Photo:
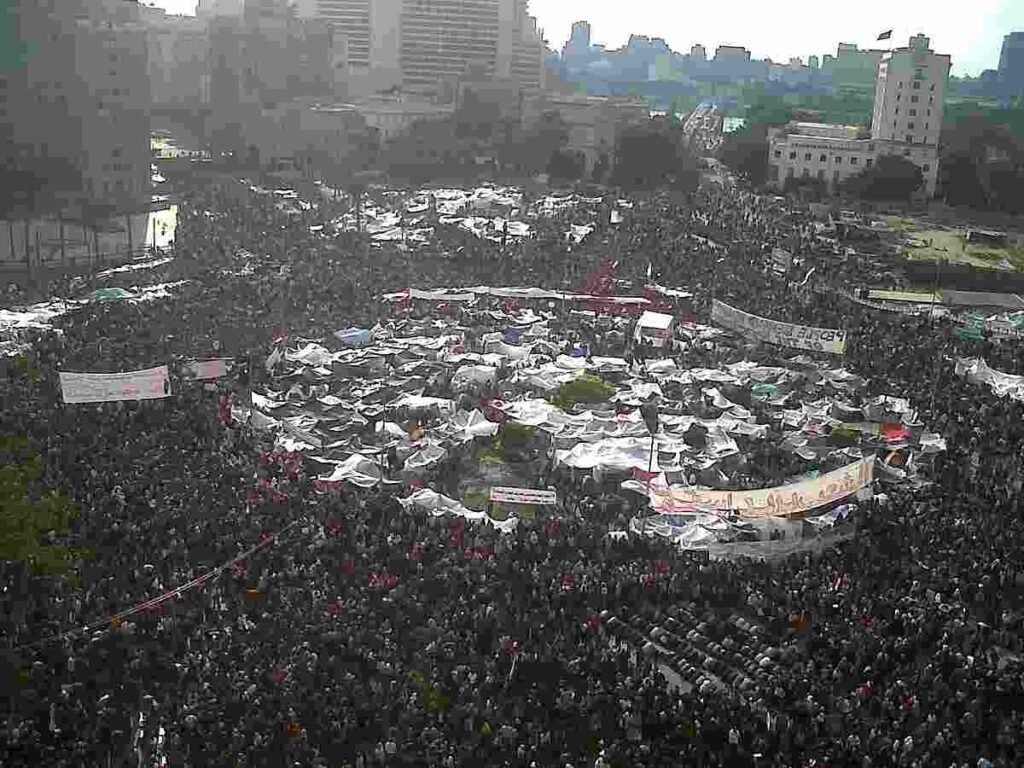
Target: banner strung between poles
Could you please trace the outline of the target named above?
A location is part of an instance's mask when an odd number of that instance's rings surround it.
[[[713,305],[712,322],[740,334],[763,342],[800,349],[841,355],[845,353],[847,331],[796,325],[772,320],[747,313],[716,300]]]

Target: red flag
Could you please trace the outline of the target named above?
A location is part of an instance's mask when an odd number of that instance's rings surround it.
[[[546,530],[548,534],[553,536],[558,534],[560,529],[560,522],[557,518],[553,518],[546,520],[545,525]]]
[[[289,676],[288,670],[281,668],[277,668],[271,674],[271,679],[275,684],[280,685],[284,683]]]
[[[333,615],[338,615],[341,610],[341,605],[338,599],[334,599],[329,601],[326,605],[326,610],[328,614]]]
[[[419,562],[423,560],[424,550],[421,545],[417,544],[412,547],[409,554],[409,559],[415,562]]]
[[[509,656],[517,656],[520,651],[520,647],[517,641],[510,639],[505,641],[503,651]]]
[[[867,681],[867,682],[860,684],[857,689],[858,693],[862,699],[867,699],[872,697],[875,692],[875,687],[872,681]]]
[[[602,624],[600,614],[592,612],[588,615],[587,624],[588,628],[595,631],[599,630]]]
[[[244,560],[236,560],[231,563],[231,570],[235,576],[241,576],[245,573],[246,569],[246,565]]]
[[[262,535],[260,541],[260,546],[271,546],[274,542],[274,534],[267,532]]]
[[[271,501],[276,504],[283,504],[287,503],[288,499],[288,495],[280,491],[273,489],[271,492]]]
[[[273,487],[269,479],[270,478],[262,477],[258,479],[256,484],[257,490],[262,491],[270,491]]]
[[[642,482],[647,482],[656,478],[658,473],[654,472],[650,472],[634,466],[632,469],[633,476],[638,480]]]
[[[262,500],[262,495],[259,491],[255,490],[250,490],[246,492],[245,500],[247,505],[251,506],[260,503]]]
[[[355,572],[356,567],[354,561],[350,559],[346,559],[341,562],[341,570],[343,574],[349,575]]]
[[[451,309],[451,304],[447,301],[437,302],[436,309],[439,314],[446,315],[450,313]]]
[[[273,330],[273,340],[275,344],[282,342],[288,337],[287,331],[283,328],[278,327]]]
[[[891,442],[897,442],[905,439],[910,436],[910,431],[902,424],[884,423],[879,427],[879,432],[882,437]]]
[[[575,584],[575,580],[573,574],[569,573],[563,573],[561,577],[561,588],[564,590],[572,590]]]
[[[874,617],[870,614],[864,613],[859,620],[860,627],[863,629],[873,629],[875,622]]]
[[[917,699],[912,695],[906,695],[901,697],[901,710],[907,712],[911,711],[917,707]]]
[[[330,518],[325,525],[325,530],[328,535],[336,535],[342,530],[342,525],[340,521],[335,518]]]
[[[655,568],[655,572],[659,574],[665,574],[670,572],[670,565],[669,561],[664,559],[654,561]]]
[[[643,587],[648,588],[652,588],[656,582],[656,578],[654,574],[649,573],[645,573],[640,576],[640,582]]]

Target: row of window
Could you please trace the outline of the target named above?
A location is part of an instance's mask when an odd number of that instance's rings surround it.
[[[849,158],[849,164],[853,166],[859,165],[859,158],[855,156]],[[794,151],[789,153],[789,160],[797,160],[797,153]],[[865,165],[870,168],[873,164],[873,158],[866,158]],[[842,160],[842,156],[834,156],[835,165],[841,164]],[[825,163],[828,159],[827,155],[822,154],[819,158],[819,162]],[[780,159],[782,155],[781,151],[775,150],[774,155],[775,159]],[[806,153],[804,157],[804,161],[811,161],[812,157],[811,153]],[[924,164],[922,167],[924,172],[930,171],[930,164]],[[818,169],[819,178],[823,178],[824,169]],[[788,169],[788,175],[793,176],[793,169],[791,165]],[[803,174],[806,178],[810,170],[804,167]],[[911,153],[907,148],[904,152],[904,156],[909,157]],[[838,170],[834,173],[839,174]]]
[[[919,103],[919,98],[917,94],[912,94],[910,100],[911,103]],[[934,96],[929,96],[929,104],[934,104]],[[897,93],[896,98],[897,102],[901,101],[901,94]]]

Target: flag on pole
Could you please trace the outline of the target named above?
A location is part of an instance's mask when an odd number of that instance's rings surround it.
[[[880,41],[892,39],[891,38],[893,31],[892,29],[885,31],[880,34],[876,40]]]

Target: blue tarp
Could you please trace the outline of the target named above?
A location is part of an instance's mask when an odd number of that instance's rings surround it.
[[[366,329],[354,328],[349,328],[337,331],[333,334],[341,343],[351,345],[362,345],[370,342],[370,331]]]

